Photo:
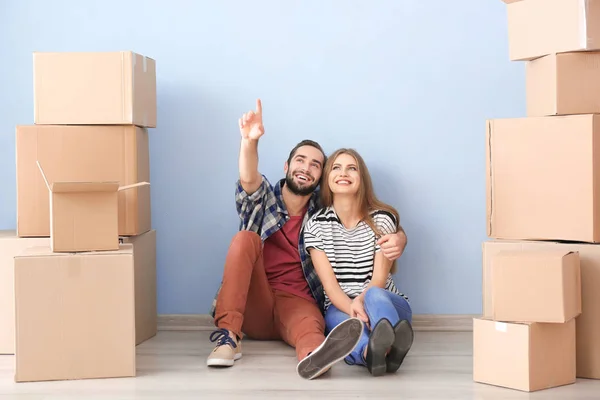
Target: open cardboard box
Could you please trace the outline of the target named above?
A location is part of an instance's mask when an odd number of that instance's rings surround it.
[[[50,198],[50,240],[52,252],[74,252],[119,250],[118,217],[118,192],[132,188],[150,184],[146,181],[121,187],[117,181],[103,182],[69,182],[57,181],[50,183],[43,170],[38,160],[37,164],[48,189]]]

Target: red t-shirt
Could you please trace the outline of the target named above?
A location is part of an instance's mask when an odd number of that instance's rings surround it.
[[[299,237],[303,219],[303,215],[291,217],[276,233],[272,235],[264,242],[263,255],[263,260],[264,266],[269,283],[274,290],[279,290],[294,294],[310,301],[315,302],[303,272],[301,261],[298,249]]]

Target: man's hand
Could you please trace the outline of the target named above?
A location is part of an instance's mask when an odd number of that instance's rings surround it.
[[[401,228],[397,233],[385,235],[380,238],[377,243],[381,248],[382,253],[385,257],[391,261],[397,260],[402,255],[407,243],[407,238],[405,232]]]
[[[262,115],[262,107],[261,100],[257,98],[256,105],[256,111],[250,111],[244,114],[239,120],[239,125],[242,138],[252,140],[258,140],[264,133],[264,129]]]

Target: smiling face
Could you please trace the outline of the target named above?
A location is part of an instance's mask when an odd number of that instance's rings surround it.
[[[285,164],[284,169],[286,176],[286,184],[293,194],[304,196],[311,194],[316,188],[320,182],[325,155],[318,149],[310,145],[306,145],[298,148],[291,157],[290,161]]]
[[[328,186],[333,194],[357,194],[360,188],[361,178],[357,160],[352,155],[343,152],[332,161],[331,170],[328,177]]]

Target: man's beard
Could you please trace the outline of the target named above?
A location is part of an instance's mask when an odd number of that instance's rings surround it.
[[[302,196],[306,196],[312,194],[318,185],[318,180],[311,185],[307,186],[299,186],[294,180],[294,175],[297,171],[295,172],[289,172],[286,175],[286,184],[291,192],[296,195]],[[307,175],[309,174],[304,174]]]

